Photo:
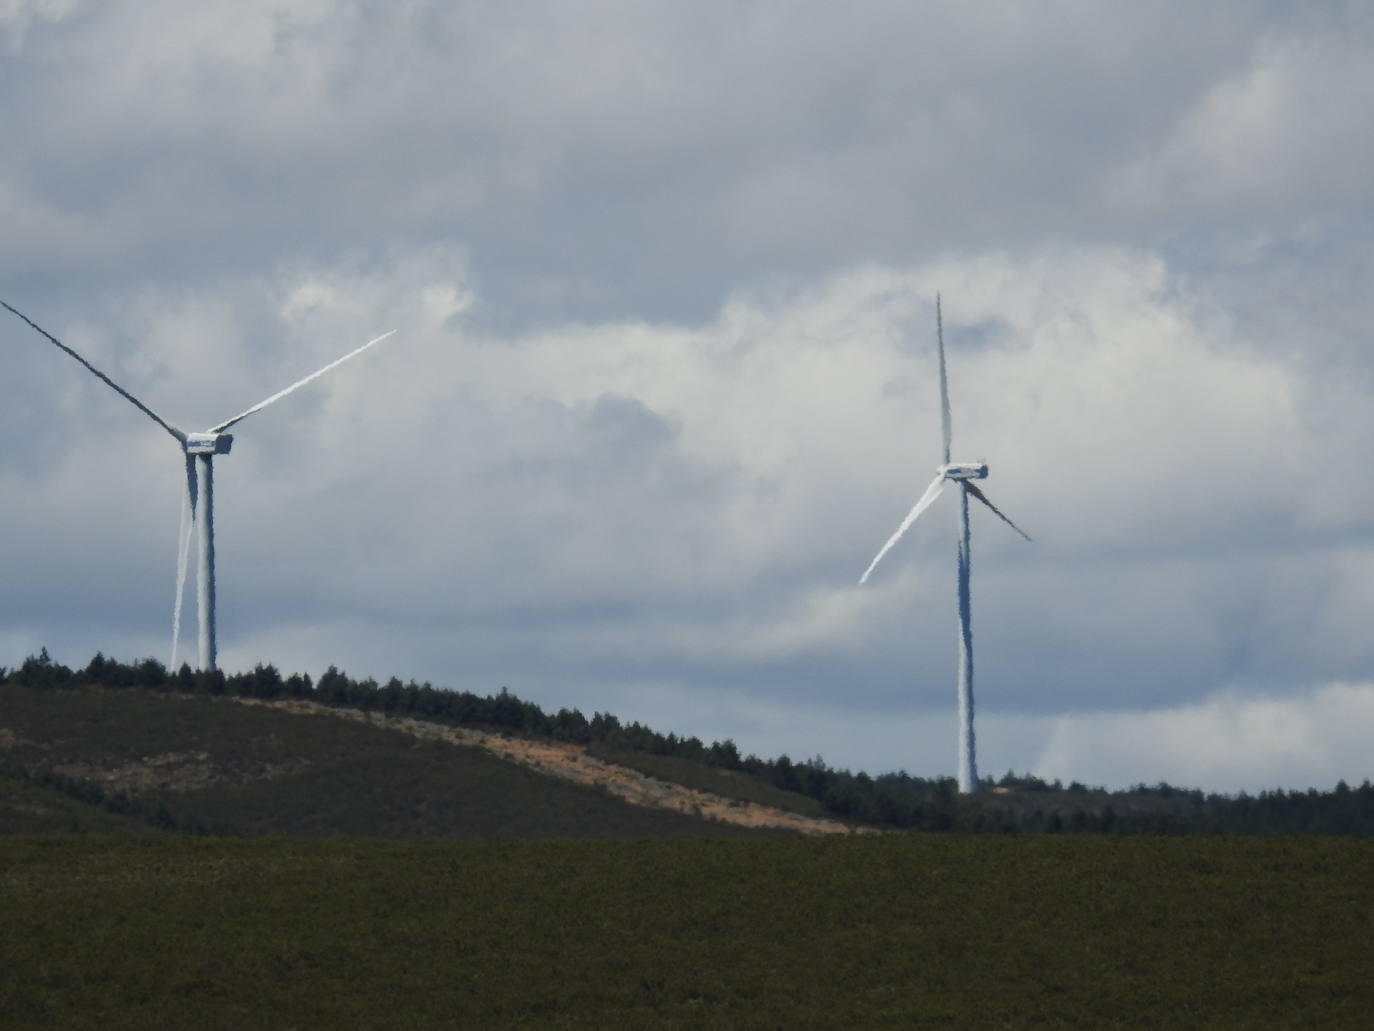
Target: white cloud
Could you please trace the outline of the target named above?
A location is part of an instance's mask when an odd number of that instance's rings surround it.
[[[1007,771],[1118,789],[1164,781],[1174,786],[1226,793],[1332,788],[1341,779],[1354,786],[1370,777],[1366,731],[1374,714],[1374,684],[1336,682],[1281,698],[1226,688],[1184,705],[1109,713],[1087,711],[1048,715],[979,709],[977,729],[981,776],[997,778]],[[744,752],[770,756],[786,753],[796,760],[819,755],[832,767],[876,771],[903,770],[917,776],[948,776],[954,767],[956,728],[952,704],[948,710],[890,707],[872,711],[854,706],[841,690],[829,703],[801,700],[791,705],[761,704],[738,694],[706,707],[690,693],[669,686],[646,684],[623,696],[609,698],[612,710],[631,718],[662,720],[679,733],[696,734],[706,740],[732,738]]]
[[[1165,209],[1210,220],[1240,218],[1251,223],[1250,214],[1260,207],[1268,218],[1294,219],[1298,228],[1312,232],[1314,219],[1342,218],[1363,200],[1365,173],[1374,157],[1363,114],[1374,100],[1374,73],[1365,57],[1373,22],[1362,8],[1346,5],[1337,17],[1292,32],[1267,36],[1257,45],[1245,67],[1217,81],[1175,127],[1171,137],[1151,153],[1122,166],[1118,199],[1129,205]]]
[[[69,16],[77,5],[76,0],[0,0],[0,29],[8,35],[11,48],[17,47],[22,41],[25,32],[33,22],[58,22]]]
[[[1109,715],[1088,713],[1064,715],[1050,720],[1049,740],[1031,767],[1039,776],[1120,786],[1161,781],[1225,792],[1318,787],[1328,790],[1341,778],[1354,785],[1370,778],[1368,729],[1374,719],[1374,684],[1336,682],[1290,697],[1251,696],[1238,689],[1217,693],[1195,703],[1162,710],[1125,712]]]

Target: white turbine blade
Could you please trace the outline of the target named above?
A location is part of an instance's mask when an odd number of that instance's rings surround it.
[[[937,293],[937,334],[939,365],[939,380],[941,401],[942,433],[944,464],[948,465],[951,460],[952,430],[952,422],[947,379],[945,351],[943,341],[941,301]]]
[[[125,389],[121,387],[71,348],[64,344],[26,316],[0,299],[0,305],[18,317],[78,362],[166,430],[182,444],[186,443],[186,434],[168,423]]]
[[[859,580],[860,585],[866,582],[872,572],[879,562],[904,534],[916,519],[938,496],[946,482],[942,471],[930,484],[924,493],[894,533],[879,551]]]
[[[177,576],[174,605],[170,670],[175,673],[179,643],[181,615],[183,608],[184,590],[187,574],[190,543],[195,522],[195,507],[197,490],[195,460],[194,456],[186,455],[187,490],[182,499],[178,544]]]
[[[258,403],[236,416],[211,428],[208,432],[218,433],[223,431],[250,415],[279,400],[341,364],[393,335],[398,331],[393,329],[369,341],[363,345],[337,359],[293,384]]]
[[[1029,542],[1033,539],[1017,526],[991,502],[981,490],[970,481],[965,480],[964,484],[969,493],[991,509],[991,511],[1005,522],[1014,530]]]

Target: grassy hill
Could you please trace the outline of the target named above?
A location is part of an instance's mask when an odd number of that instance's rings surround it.
[[[271,665],[238,674],[169,672],[153,659],[128,666],[97,656],[80,672],[54,663],[43,653],[11,671],[0,670],[0,690],[28,700],[0,709],[0,769],[157,826],[216,832],[532,835],[696,833],[701,822],[841,833],[854,826],[936,832],[1167,834],[1192,833],[1298,833],[1374,835],[1374,784],[1229,797],[1161,784],[1111,791],[1008,774],[973,796],[958,796],[953,779],[830,769],[819,757],[800,763],[741,754],[731,740],[710,743],[570,708],[550,714],[504,690],[485,696],[422,684],[352,679],[332,667],[316,683],[298,674],[283,678]],[[326,713],[361,725],[323,730],[312,722]],[[7,740],[23,728],[6,727],[15,718],[39,721],[24,740]],[[43,724],[44,706],[68,707],[63,717]],[[625,811],[626,801],[659,813]],[[268,708],[248,716],[241,702]],[[546,790],[546,774],[563,782]]]
[[[479,749],[425,740],[383,726],[244,704],[230,698],[87,687],[47,690],[9,684],[0,689],[0,755],[10,775],[0,782],[0,831],[104,831],[151,824],[219,834],[336,834],[398,836],[626,836],[742,833],[740,828],[659,808],[632,805],[601,790],[566,782]]]
[[[34,783],[21,776],[0,774],[0,835],[27,834],[67,834],[154,833],[154,828],[138,815],[108,812],[99,805],[73,797],[71,793]]]

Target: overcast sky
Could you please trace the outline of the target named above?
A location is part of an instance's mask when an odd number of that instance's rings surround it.
[[[420,680],[640,719],[658,728],[868,771],[955,772],[955,495],[941,498],[860,589],[855,581],[923,489],[941,458],[934,297],[943,294],[956,459],[988,461],[987,494],[1035,539],[1029,545],[982,508],[972,512],[979,767],[1118,786],[1159,780],[1223,791],[1330,786],[1373,776],[1374,392],[1374,199],[1374,15],[1362,4],[448,2],[0,0],[0,294],[184,429],[214,425],[384,330],[389,341],[237,427],[233,453],[216,464],[221,664]],[[0,311],[0,665],[47,647],[62,662],[169,655],[182,466],[177,447],[157,426],[18,320]]]

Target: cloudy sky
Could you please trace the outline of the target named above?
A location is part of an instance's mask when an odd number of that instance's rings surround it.
[[[1373,200],[1374,15],[1358,4],[625,2],[0,0],[0,296],[76,348],[171,422],[195,430],[221,421],[380,332],[399,330],[388,342],[242,424],[215,480],[222,665],[413,679],[617,714],[661,728],[857,769],[954,773],[955,498],[941,498],[860,589],[855,580],[925,486],[941,456],[933,299],[943,294],[957,458],[989,462],[988,495],[1036,539],[1028,545],[983,509],[973,512],[979,766],[1115,785],[1164,780],[1216,790],[1325,787],[1373,776],[1368,741],[1374,721],[1374,404]],[[47,647],[62,662],[169,655],[181,473],[178,447],[150,421],[18,320],[0,311],[0,665]]]

